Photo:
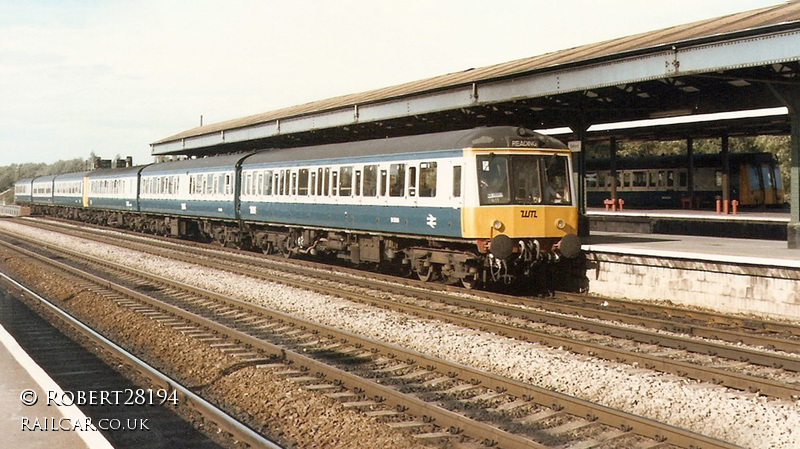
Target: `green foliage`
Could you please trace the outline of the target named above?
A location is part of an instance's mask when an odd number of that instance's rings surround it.
[[[85,170],[88,162],[79,158],[69,160],[60,160],[52,164],[38,163],[34,163],[14,164],[0,167],[0,193],[12,187],[17,180],[21,178],[75,172]]]

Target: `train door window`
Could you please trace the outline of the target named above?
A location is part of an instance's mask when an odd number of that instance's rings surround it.
[[[650,188],[654,188],[658,186],[658,172],[654,171],[650,171],[652,172],[649,172],[649,186]]]
[[[380,184],[379,188],[380,192],[380,196],[385,197],[387,194],[387,186],[388,182],[387,170],[381,170],[380,173]]]
[[[347,167],[341,167],[340,171],[339,188],[339,195],[342,196],[348,197],[352,195],[353,169],[352,165]]]
[[[270,169],[265,172],[264,179],[264,195],[267,196],[271,196],[272,194],[272,185],[273,173]]]
[[[259,172],[257,176],[257,180],[256,185],[257,189],[256,194],[262,197],[263,193],[263,178],[264,176],[263,172]]]
[[[436,197],[437,170],[437,163],[435,162],[420,163],[419,182],[419,197]]]
[[[391,164],[389,171],[389,196],[396,197],[404,196],[405,186],[405,164]]]
[[[244,193],[247,195],[251,194],[252,182],[252,173],[247,173],[246,178],[244,189]]]
[[[506,157],[491,154],[487,156],[478,156],[478,172],[479,194],[481,204],[506,204],[510,203],[508,175],[508,161]],[[420,196],[422,196],[423,175],[420,172]]]
[[[330,185],[330,168],[326,168],[324,169],[324,173],[322,176],[321,182],[322,186],[322,190],[319,195],[326,195],[326,197],[329,193]]]
[[[298,195],[307,196],[309,190],[308,186],[309,182],[309,169],[300,169],[298,173]]]
[[[318,173],[317,188],[317,195],[319,196],[323,195],[323,184],[324,172],[322,168],[319,168],[317,172]]]
[[[647,172],[643,171],[633,171],[633,187],[637,187],[641,188],[646,187],[647,183]]]
[[[410,166],[408,172],[408,186],[409,184],[408,195],[411,196],[416,196],[417,176],[417,166]]]
[[[297,173],[293,172],[291,174],[291,195],[296,195],[297,193]]]
[[[459,164],[453,167],[453,186],[452,195],[455,199],[461,197],[462,181],[461,179],[462,175],[462,168]]]
[[[659,187],[663,187],[666,186],[666,172],[664,171],[659,171],[658,174],[658,185]]]
[[[373,197],[377,196],[378,190],[378,165],[368,165],[364,167],[363,195],[367,197]]]
[[[282,184],[280,180],[282,171],[278,170],[274,175],[273,180],[273,195],[280,195],[280,187]]]
[[[631,172],[624,172],[623,175],[623,187],[630,187],[631,185]]]
[[[192,176],[190,176],[189,179],[189,193],[190,195],[194,195],[195,191],[195,178]]]
[[[602,171],[598,171],[600,172],[597,172],[597,185],[601,188],[605,187],[609,187],[611,183],[610,181],[611,177],[609,176],[609,172]]]
[[[771,167],[768,165],[762,165],[761,168],[764,185],[764,189],[771,189],[775,187],[775,183],[774,181]]]
[[[360,196],[361,194],[361,187],[362,173],[360,170],[356,170],[355,173],[355,196]]]
[[[331,174],[332,181],[331,182],[330,196],[335,196],[337,195],[338,187],[338,176],[339,172],[334,169]]]
[[[667,177],[666,181],[668,187],[674,187],[675,185],[675,173],[672,169],[666,172]]]
[[[285,170],[280,170],[279,172],[279,176],[280,176],[278,184],[279,188],[279,195],[283,196],[284,195],[286,194],[285,184],[285,180],[286,174]]]
[[[213,174],[208,174],[207,177],[206,190],[206,194],[210,194],[209,195],[214,193],[213,188]]]
[[[310,186],[309,191],[311,196],[316,196],[317,188],[317,174],[315,170],[311,170],[310,173]]]

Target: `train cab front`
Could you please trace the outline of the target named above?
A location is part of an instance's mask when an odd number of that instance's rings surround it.
[[[520,278],[536,277],[566,259],[574,259],[582,252],[578,235],[578,209],[574,201],[570,155],[568,151],[545,150],[499,151],[476,153],[476,204],[472,207],[464,207],[463,218],[465,236],[475,236],[479,252],[484,255],[482,276],[485,283],[517,283]]]

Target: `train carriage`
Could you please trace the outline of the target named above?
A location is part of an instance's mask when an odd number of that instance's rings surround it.
[[[35,178],[32,182],[32,188],[31,203],[38,205],[53,205],[53,185],[56,175],[47,175]]]
[[[685,155],[674,155],[618,158],[616,183],[617,197],[624,200],[625,207],[656,208],[680,208],[688,204],[703,208],[713,208],[715,200],[722,195],[722,162],[720,154],[694,154],[693,189],[689,187],[688,161]],[[766,206],[783,207],[786,198],[780,172],[780,166],[771,153],[729,153],[730,180],[729,185],[729,197],[745,207]],[[610,198],[613,179],[609,170],[610,160],[606,158],[588,159],[586,165],[586,182],[587,202],[588,206],[603,207],[605,199]]]
[[[20,204],[29,204],[32,200],[32,182],[34,178],[21,178],[15,182],[14,187],[14,199],[15,203]]]
[[[84,172],[77,172],[57,175],[53,182],[53,205],[67,206],[84,207],[88,205],[84,203],[85,179],[89,171]]]
[[[130,167],[111,169],[99,169],[87,173],[84,180],[86,184],[84,204],[93,208],[99,209],[121,211],[139,211],[139,174],[145,166]]]
[[[471,285],[481,282],[513,282],[515,278],[531,276],[533,268],[556,260],[561,256],[575,257],[580,250],[577,234],[578,211],[572,196],[570,152],[558,141],[523,129],[506,126],[435,134],[266,151],[244,158],[241,168],[240,214],[248,243],[267,252],[329,254],[355,262],[393,263],[426,280],[436,277]]]
[[[232,220],[237,220],[237,186],[236,181],[238,164],[244,155],[234,155],[174,161],[150,165],[141,170],[139,199],[141,212],[152,214],[165,214],[177,216],[205,217]]]

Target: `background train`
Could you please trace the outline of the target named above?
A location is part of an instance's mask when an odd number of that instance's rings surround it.
[[[694,207],[714,209],[716,197],[722,197],[722,163],[720,154],[695,154],[694,158],[693,193],[690,193],[687,156],[657,156],[616,158],[617,181],[617,197],[624,200],[625,207],[644,208],[680,208],[689,204]],[[729,153],[730,181],[730,199],[738,201],[740,206],[749,207],[763,206],[785,207],[785,194],[779,164],[771,153],[761,152],[757,153]],[[603,201],[611,197],[611,185],[610,158],[586,160],[586,186],[587,206],[604,207]]]
[[[33,214],[45,214],[164,235],[197,239],[292,256],[298,254],[335,257],[359,264],[383,266],[421,278],[465,285],[534,284],[541,286],[555,278],[570,278],[569,260],[579,259],[580,243],[577,236],[578,210],[574,200],[570,154],[561,142],[522,128],[495,127],[424,135],[246,153],[23,179],[15,184],[16,203],[32,205]]]

